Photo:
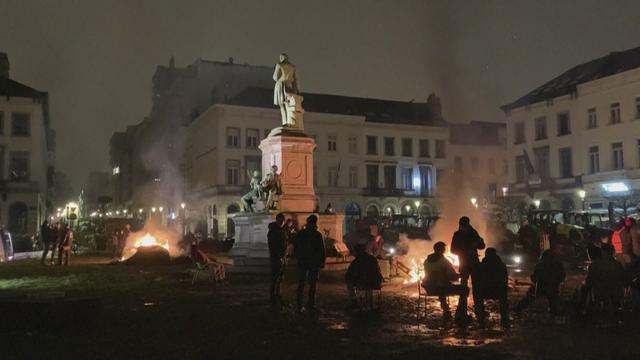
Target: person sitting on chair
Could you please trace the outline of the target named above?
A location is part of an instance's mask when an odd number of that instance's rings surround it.
[[[562,264],[556,257],[551,249],[544,251],[539,262],[535,266],[531,279],[534,283],[529,289],[522,300],[517,305],[515,311],[516,315],[520,316],[523,310],[527,307],[540,295],[548,299],[551,316],[554,317],[557,315],[560,298],[559,289],[560,284],[564,282],[566,274]]]
[[[509,319],[508,315],[509,305],[507,300],[508,278],[508,274],[506,266],[497,253],[495,248],[490,247],[485,250],[485,255],[479,267],[480,285],[480,293],[482,300],[489,299],[499,300],[500,304],[501,323],[504,328],[509,327]],[[479,304],[481,308],[479,322],[483,328],[485,317],[484,304]]]
[[[352,306],[356,306],[356,288],[360,288],[366,290],[376,290],[380,289],[383,278],[381,272],[377,259],[373,256],[366,252],[365,244],[359,244],[355,246],[355,258],[348,267],[345,277],[349,294],[351,300]]]
[[[451,315],[446,296],[455,295],[459,296],[458,306],[456,310],[456,318],[459,318],[458,314],[466,315],[466,299],[469,293],[468,287],[464,284],[453,284],[453,282],[459,280],[460,276],[455,270],[453,266],[444,255],[447,245],[443,242],[437,242],[434,246],[434,252],[428,256],[424,263],[425,275],[425,279],[421,285],[429,295],[438,296],[443,310],[444,319],[451,319]]]

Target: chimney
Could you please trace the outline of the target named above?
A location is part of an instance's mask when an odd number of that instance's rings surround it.
[[[8,56],[5,52],[0,52],[0,78],[8,78],[9,76],[10,65],[9,61]]]
[[[429,96],[427,100],[427,106],[431,114],[437,119],[441,119],[442,117],[442,108],[441,104],[440,99],[433,91]]]

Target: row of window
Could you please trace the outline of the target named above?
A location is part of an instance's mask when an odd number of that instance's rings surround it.
[[[399,189],[413,190],[422,189],[430,193],[433,186],[433,180],[432,167],[428,165],[420,165],[418,173],[414,175],[414,169],[411,167],[401,167],[400,172],[401,183]],[[367,165],[367,188],[372,189],[377,189],[381,187],[388,189],[397,189],[396,179],[397,173],[397,165],[387,165],[383,166],[384,178],[384,186],[379,183],[379,165]],[[225,180],[227,185],[241,185],[241,161],[237,160],[226,160]],[[329,187],[338,187],[339,179],[342,170],[337,166],[329,166],[327,174],[327,183]],[[362,185],[358,182],[359,175],[357,166],[350,166],[347,171],[348,181],[348,187],[356,189]],[[260,164],[247,160],[246,167],[249,174],[253,169]],[[314,170],[314,182],[317,182],[318,173]]]
[[[29,181],[30,175],[30,153],[25,151],[13,151],[9,153],[9,167],[8,180],[14,182],[24,182]],[[5,148],[0,146],[0,177],[3,177],[5,173]]]
[[[515,160],[516,170],[516,179],[520,184],[526,180],[526,174],[534,169],[527,169],[533,166],[542,180],[550,178],[549,163],[549,146],[546,147],[534,148],[534,160],[535,164],[529,164],[525,155],[517,156]],[[559,177],[564,178],[573,177],[572,154],[572,149],[569,147],[558,149],[559,171]],[[611,170],[617,170],[624,169],[624,150],[622,142],[616,142],[611,144]],[[600,146],[590,146],[588,149],[588,172],[592,174],[600,172]],[[640,167],[640,139],[638,139],[636,144],[638,160],[638,167]]]
[[[383,140],[383,156],[395,156],[396,154],[395,137],[384,137]],[[418,139],[418,157],[427,158],[431,158],[430,139]],[[401,156],[413,157],[413,138],[401,138]],[[367,136],[366,139],[367,142],[366,155],[378,155],[378,136]],[[435,158],[446,158],[445,149],[445,140],[435,140]]]
[[[241,129],[236,127],[226,127],[226,146],[232,148],[241,148],[240,136],[241,138]],[[245,147],[250,148],[258,148],[259,143],[260,139],[260,129],[253,128],[245,129]],[[271,130],[269,129],[264,129],[264,135],[263,139],[267,137]]]
[[[13,136],[26,137],[30,136],[30,114],[21,112],[12,112],[11,115],[11,135]],[[4,122],[4,112],[0,111],[0,135],[4,135]]]
[[[562,136],[571,134],[570,112],[562,112],[557,115],[556,127],[557,125],[557,136]],[[535,136],[535,140],[542,140],[548,138],[547,123],[547,119],[545,116],[534,119]],[[616,102],[609,105],[609,124],[616,124],[621,123],[621,116],[620,103]],[[514,143],[518,144],[526,142],[526,128],[524,122],[515,123],[514,134]],[[586,129],[593,129],[598,127],[598,121],[597,110],[595,107],[587,110],[587,120]],[[634,119],[640,119],[640,98],[636,98],[635,103],[635,112]]]
[[[241,148],[241,129],[236,127],[228,127],[226,130],[226,146],[232,148]],[[245,148],[257,148],[260,140],[260,129],[249,128],[245,130]],[[430,139],[419,139],[418,144],[418,157],[431,158],[430,143]],[[412,138],[401,138],[401,156],[412,157],[414,152]],[[396,156],[395,137],[384,137],[384,156]],[[367,147],[366,151],[367,155],[378,155],[378,136],[367,136]],[[358,154],[358,143],[357,136],[349,136],[347,139],[347,149],[350,154]],[[435,158],[445,158],[445,140],[435,140]],[[327,151],[332,152],[338,152],[338,139],[337,135],[329,135],[327,139]],[[264,129],[264,135],[265,139],[269,135],[270,129]]]

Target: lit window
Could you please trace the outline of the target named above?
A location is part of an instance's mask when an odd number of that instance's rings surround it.
[[[411,168],[402,168],[401,172],[402,184],[403,189],[405,189],[409,190],[413,189],[413,169]]]
[[[119,174],[120,173],[120,169],[119,166],[115,166],[112,170],[112,174],[115,175]]]

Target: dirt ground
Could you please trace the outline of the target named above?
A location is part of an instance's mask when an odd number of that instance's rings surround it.
[[[143,359],[409,359],[414,358],[451,359],[637,359],[640,354],[638,317],[631,316],[620,322],[578,324],[548,319],[545,312],[545,304],[542,299],[521,319],[516,320],[509,331],[501,330],[495,306],[490,305],[491,319],[488,327],[481,331],[474,323],[464,330],[443,322],[437,300],[429,298],[427,319],[416,319],[416,285],[403,286],[398,278],[385,283],[380,311],[370,313],[354,313],[346,310],[347,296],[341,273],[322,272],[317,296],[319,310],[317,314],[298,314],[292,305],[274,309],[267,301],[268,279],[267,275],[229,274],[226,282],[216,285],[204,280],[192,285],[192,265],[180,262],[167,266],[146,268],[109,264],[109,259],[97,257],[78,257],[69,268],[43,266],[31,259],[0,265],[0,359]],[[283,289],[285,301],[294,302],[295,274],[291,268],[286,275]],[[574,273],[564,288],[567,295],[581,280],[582,274]],[[513,303],[523,294],[527,287],[517,285],[510,295]],[[513,276],[526,281],[524,272]]]

